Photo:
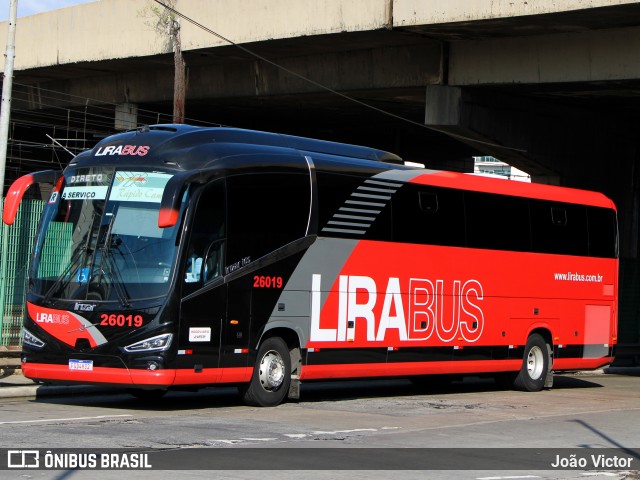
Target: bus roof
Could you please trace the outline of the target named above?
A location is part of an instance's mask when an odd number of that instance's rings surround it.
[[[241,155],[248,152],[255,153],[257,149],[325,154],[341,160],[343,166],[352,165],[355,170],[362,171],[367,162],[372,162],[364,170],[371,168],[380,171],[402,169],[406,173],[397,175],[400,181],[467,190],[588,205],[615,209],[613,202],[602,194],[590,191],[542,184],[518,182],[453,172],[405,167],[401,158],[395,154],[378,149],[341,143],[280,134],[226,127],[203,127],[173,124],[147,126],[105,138],[92,149],[78,155],[71,164],[88,165],[111,160],[117,163],[134,160],[141,165],[162,165],[168,168],[172,165],[179,170],[192,170],[210,167],[214,161],[230,155]],[[320,168],[332,168],[330,160],[326,159],[315,164]]]
[[[277,147],[375,161],[402,164],[402,159],[395,154],[378,149],[348,144],[266,132],[224,127],[199,127],[188,125],[167,124],[147,126],[105,138],[92,149],[80,155],[99,155],[111,146],[127,145],[136,146],[146,146],[149,153],[153,152],[154,157],[169,155],[178,150],[184,150],[209,144],[235,144],[256,145],[268,147]],[[199,168],[195,165],[190,165],[191,168]]]

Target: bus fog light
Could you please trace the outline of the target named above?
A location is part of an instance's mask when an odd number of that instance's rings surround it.
[[[124,351],[131,353],[154,351],[162,351],[168,349],[171,343],[173,335],[169,333],[146,339],[124,347]]]
[[[41,348],[45,346],[45,342],[44,342],[34,335],[29,331],[27,329],[23,328],[23,344],[38,348]]]

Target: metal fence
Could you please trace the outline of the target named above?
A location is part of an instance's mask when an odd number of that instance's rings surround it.
[[[15,222],[12,226],[8,226],[3,223],[0,232],[1,257],[0,270],[0,346],[10,349],[19,349],[21,345],[21,329],[25,306],[25,299],[27,272],[30,254],[41,213],[44,207],[44,202],[40,200],[24,200],[20,206]]]

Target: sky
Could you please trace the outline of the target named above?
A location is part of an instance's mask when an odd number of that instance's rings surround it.
[[[18,7],[17,12],[18,19],[21,17],[70,6],[89,2],[94,0],[17,0]],[[0,22],[8,20],[10,0],[0,0]]]

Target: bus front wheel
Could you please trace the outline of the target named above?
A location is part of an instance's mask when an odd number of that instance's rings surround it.
[[[291,360],[288,346],[280,337],[273,337],[265,340],[259,348],[251,381],[241,389],[241,395],[246,405],[267,407],[279,405],[287,397],[291,379]]]
[[[528,339],[525,348],[523,362],[521,369],[517,375],[514,382],[514,387],[519,390],[528,391],[539,391],[543,389],[549,368],[549,359],[547,343],[541,335],[537,334],[532,334]]]

